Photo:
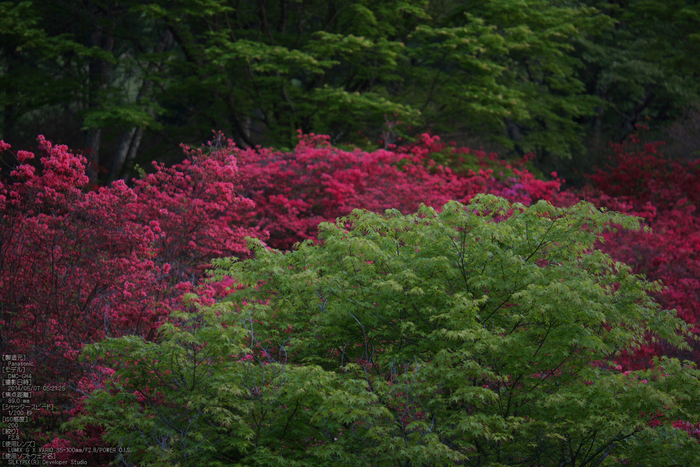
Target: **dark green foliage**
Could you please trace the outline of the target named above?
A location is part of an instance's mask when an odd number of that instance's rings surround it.
[[[41,0],[0,2],[0,106],[0,138],[28,147],[38,131],[84,149],[94,166],[92,175],[106,182],[126,175],[134,163],[163,157],[163,146],[208,141],[213,129],[232,136],[240,146],[294,147],[298,130],[330,135],[334,144],[389,145],[427,130],[477,139],[478,144],[499,144],[521,154],[535,150],[540,164],[555,164],[572,155],[579,156],[610,137],[623,138],[648,116],[663,125],[678,117],[686,106],[698,100],[697,53],[698,6],[681,1],[637,0],[620,5],[602,1],[572,2],[549,0],[428,1],[210,0],[91,1]]]

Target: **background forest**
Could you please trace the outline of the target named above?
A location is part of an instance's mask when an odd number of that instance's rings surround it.
[[[700,455],[700,186],[700,3],[680,0],[580,1],[537,0],[339,1],[273,0],[75,1],[0,1],[0,355],[19,355],[28,363],[31,391],[7,391],[18,384],[2,375],[2,412],[26,419],[3,419],[3,464],[14,454],[35,465],[146,466],[448,466],[696,466]]]
[[[51,0],[0,2],[0,138],[26,148],[34,146],[37,133],[81,151],[90,161],[91,178],[102,182],[132,175],[134,164],[149,166],[151,160],[174,161],[181,160],[180,143],[199,144],[212,138],[212,129],[226,133],[241,147],[260,145],[288,149],[296,145],[296,130],[330,135],[332,144],[354,144],[369,148],[414,138],[429,129],[447,141],[497,152],[504,157],[535,152],[537,164],[547,173],[555,169],[571,182],[582,182],[575,169],[590,171],[606,151],[608,141],[623,142],[639,123],[650,123],[652,139],[666,141],[668,155],[689,158],[698,147],[699,47],[697,2],[682,0],[579,1],[527,0],[419,0],[353,1],[250,0],[100,1]]]

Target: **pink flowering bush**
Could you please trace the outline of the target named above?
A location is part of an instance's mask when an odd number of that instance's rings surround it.
[[[31,394],[32,403],[42,406],[22,428],[40,444],[53,439],[61,424],[80,410],[80,399],[101,385],[104,373],[100,368],[79,363],[77,357],[85,344],[116,336],[137,335],[152,340],[169,312],[170,305],[182,292],[191,290],[202,274],[202,268],[214,257],[246,254],[244,236],[261,235],[258,230],[230,227],[229,217],[232,211],[251,209],[254,203],[237,195],[236,164],[230,159],[193,152],[184,163],[168,169],[159,164],[152,173],[129,188],[121,181],[94,191],[86,191],[85,158],[70,152],[66,146],[53,145],[40,136],[39,147],[43,155],[37,165],[33,152],[17,151],[15,166],[0,186],[0,346],[1,354],[23,354],[32,364],[32,385],[41,389]],[[99,429],[66,435],[76,446],[100,445]],[[42,389],[47,383],[61,389],[47,391]],[[11,146],[0,141],[0,149],[7,152]]]
[[[609,166],[590,175],[591,184],[578,195],[602,207],[643,218],[652,231],[606,233],[602,249],[618,260],[632,266],[635,273],[644,274],[648,279],[661,282],[665,288],[654,296],[664,308],[675,309],[683,320],[693,326],[695,335],[700,333],[700,217],[696,207],[700,205],[700,161],[669,160],[661,151],[661,143],[642,143],[636,135],[629,143],[613,145],[613,157]],[[679,351],[667,345],[663,341],[644,346],[620,360],[626,368],[642,368],[650,366],[654,355],[672,355],[700,363],[700,345],[694,340],[689,340],[691,350]]]
[[[255,201],[255,208],[231,219],[242,225],[256,226],[269,232],[269,245],[274,248],[289,249],[299,241],[316,238],[318,223],[325,221],[333,221],[357,208],[378,212],[393,208],[407,214],[416,211],[421,204],[441,208],[449,199],[467,203],[477,193],[492,193],[525,204],[541,199],[551,200],[559,190],[562,181],[556,178],[551,181],[540,181],[524,168],[512,170],[512,177],[497,179],[494,175],[494,170],[486,167],[459,173],[446,166],[435,164],[431,156],[448,148],[437,136],[423,135],[419,142],[411,146],[366,152],[360,150],[346,151],[331,146],[326,135],[300,135],[300,143],[292,153],[283,153],[263,148],[240,150],[230,142],[224,152],[235,155],[238,162],[243,190],[242,195]],[[486,153],[478,151],[469,157],[483,163],[486,159]],[[469,150],[454,150],[455,154],[469,155]]]

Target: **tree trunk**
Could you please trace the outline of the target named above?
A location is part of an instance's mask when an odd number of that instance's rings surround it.
[[[2,129],[0,134],[0,138],[11,144],[18,144],[15,140],[15,134],[16,108],[17,108],[16,104],[10,104],[5,106],[3,110],[3,124]]]
[[[133,161],[138,150],[143,133],[143,128],[139,127],[133,126],[123,134],[117,151],[114,157],[108,177],[108,181],[112,182],[122,177],[126,161]],[[165,30],[159,42],[154,49],[152,53],[160,53],[172,47],[174,39],[172,34],[169,30]],[[136,98],[137,102],[147,96],[153,86],[152,80],[146,80],[142,85]],[[156,65],[152,62],[146,67],[146,73],[152,72]],[[152,108],[148,110],[152,118],[154,114]]]
[[[522,141],[522,134],[520,128],[514,121],[509,118],[505,118],[506,129],[506,136],[514,142],[514,149],[521,158],[524,154],[524,151],[519,143]]]
[[[99,152],[101,136],[101,129],[97,128],[92,128],[87,130],[87,132],[83,154],[86,157],[87,161],[86,173],[89,178],[91,184],[97,182],[99,167]]]
[[[89,80],[88,107],[89,111],[93,111],[97,110],[101,107],[100,98],[101,92],[105,90],[107,86],[109,67],[109,63],[103,60],[97,59],[90,59],[88,64],[89,70]],[[86,135],[84,154],[88,161],[87,174],[91,183],[96,183],[100,167],[100,157],[99,157],[101,134],[101,128],[88,128]],[[92,33],[90,39],[90,45],[93,47],[99,47],[108,52],[112,52],[114,45],[114,37],[110,35],[106,37],[103,30],[99,25]]]
[[[143,128],[137,128],[130,147],[125,164],[126,172],[124,179],[126,183],[129,183],[131,179],[131,170],[133,167],[133,162],[135,158],[142,138],[143,132]]]
[[[600,106],[595,109],[596,113],[594,120],[594,126],[593,130],[594,134],[594,143],[596,151],[600,151],[601,147],[602,135],[602,121],[604,114],[604,107]]]
[[[133,138],[138,128],[134,126],[123,134],[118,148],[113,160],[108,179],[109,182],[113,182],[121,176],[121,173],[128,154],[132,145]]]

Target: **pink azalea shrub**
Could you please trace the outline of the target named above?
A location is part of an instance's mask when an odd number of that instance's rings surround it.
[[[32,392],[31,401],[43,408],[34,411],[24,429],[39,442],[52,440],[61,423],[75,414],[81,398],[100,386],[103,370],[78,362],[78,355],[85,344],[123,335],[137,335],[153,339],[173,300],[196,285],[204,267],[214,257],[246,254],[244,236],[261,234],[258,230],[232,227],[228,219],[232,211],[251,209],[254,203],[238,196],[235,161],[218,155],[191,154],[188,160],[172,168],[156,165],[155,172],[136,182],[133,190],[120,181],[94,191],[86,190],[85,158],[70,152],[66,146],[53,145],[40,136],[39,147],[43,155],[37,165],[33,152],[17,151],[15,166],[0,185],[0,345],[2,354],[23,354],[32,364],[32,384],[40,390]],[[99,430],[88,433],[70,433],[66,436],[81,446],[100,445]],[[0,141],[0,149],[7,152],[11,146]],[[44,385],[58,387],[43,391]]]
[[[664,156],[661,150],[662,143],[642,143],[637,135],[627,143],[612,145],[614,154],[609,166],[590,175],[591,185],[579,193],[580,197],[606,208],[644,218],[651,232],[622,232],[606,234],[602,249],[616,259],[632,266],[635,273],[643,274],[650,280],[661,281],[665,289],[656,296],[663,308],[676,310],[683,320],[695,326],[695,333],[700,335],[700,214],[696,207],[700,205],[700,160],[690,161],[672,160]],[[700,363],[700,344],[690,341],[692,350],[680,353],[673,351],[662,342],[647,345],[638,351],[621,359],[626,368],[642,368],[650,366],[654,355],[671,355]]]

